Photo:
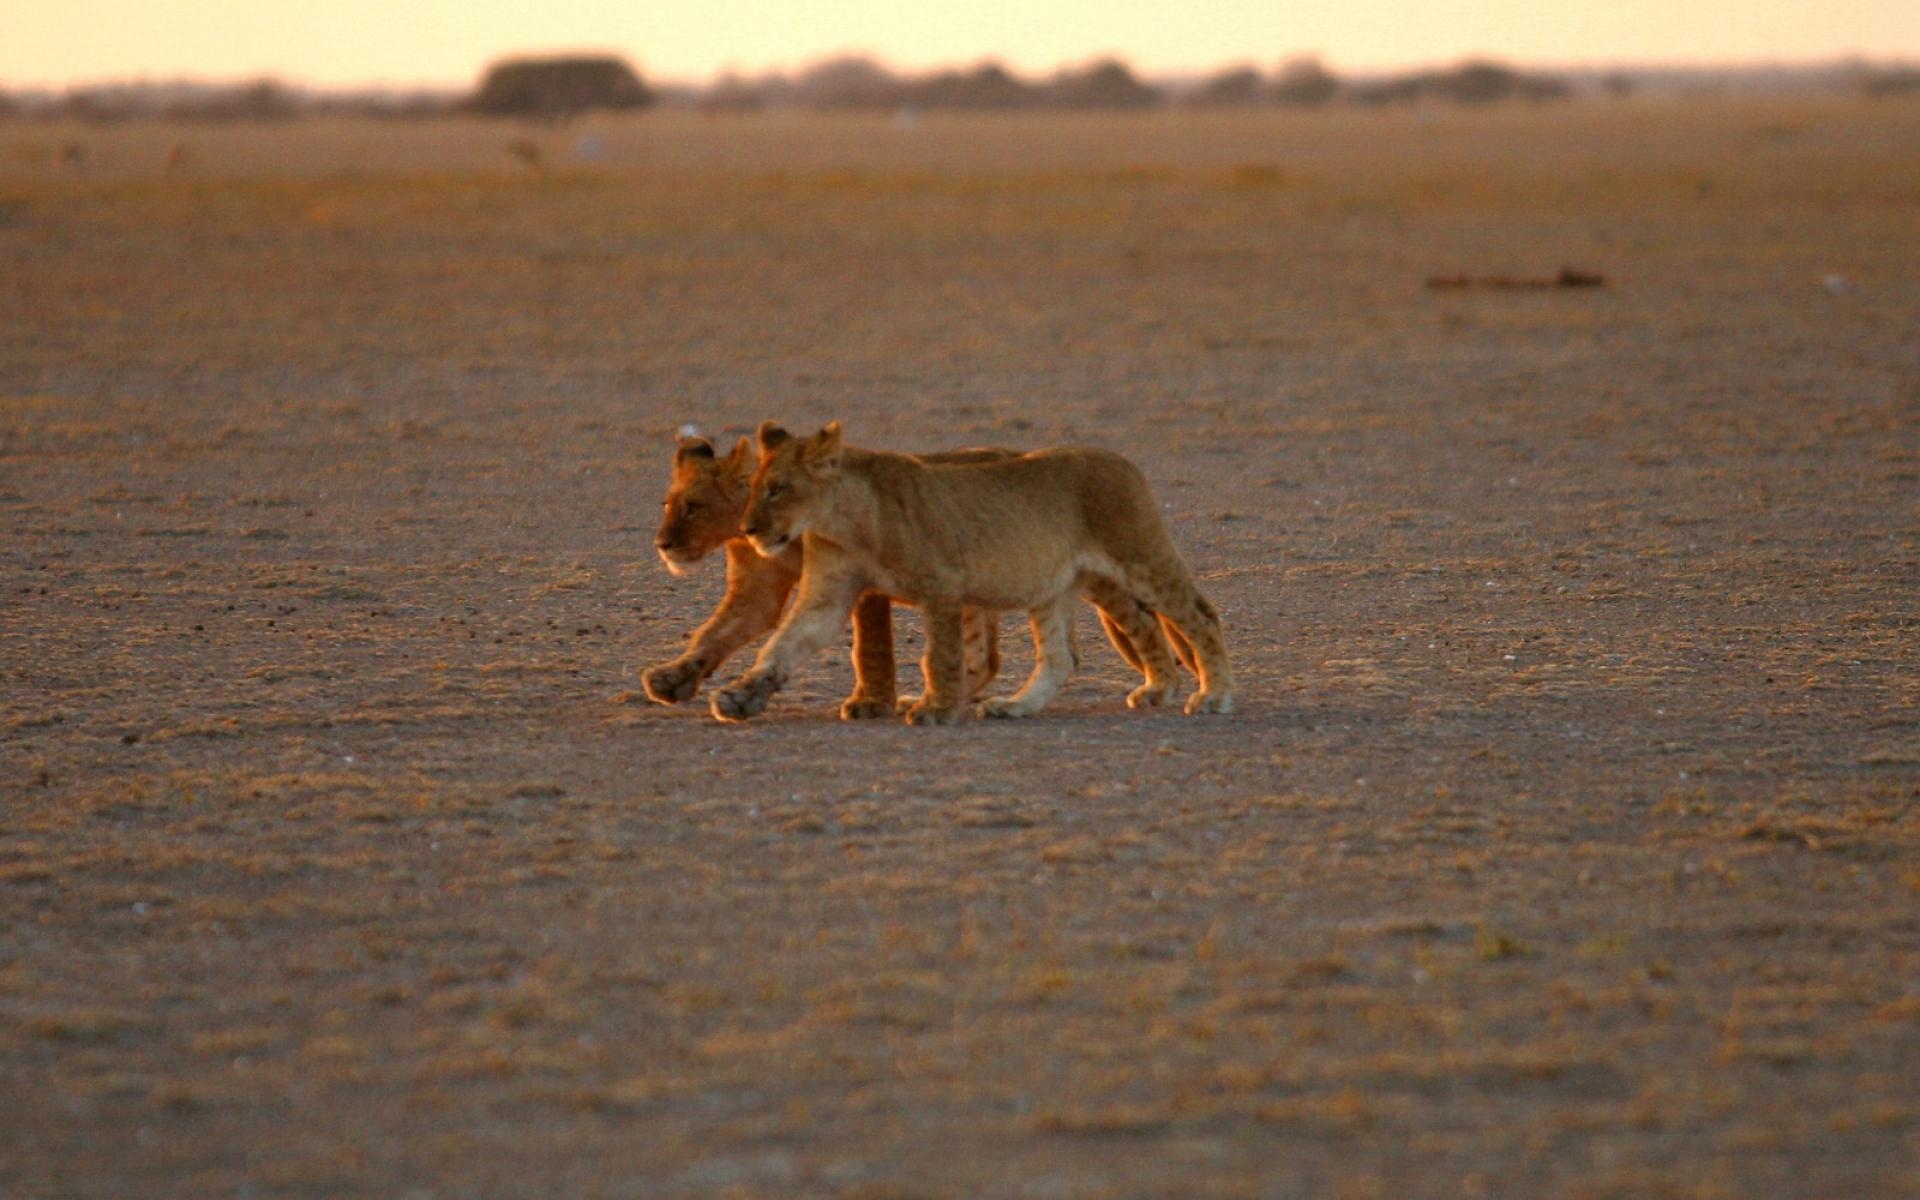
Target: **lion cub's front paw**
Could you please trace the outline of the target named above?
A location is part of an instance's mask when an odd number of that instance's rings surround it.
[[[750,675],[743,677],[714,694],[710,706],[713,715],[722,721],[739,722],[748,720],[764,711],[774,693],[778,691],[777,681],[767,677],[755,677]]]
[[[905,722],[911,725],[940,725],[953,724],[962,718],[963,710],[957,706],[943,707],[934,707],[923,697],[908,707],[905,713]]]
[[[857,692],[845,699],[840,708],[840,715],[843,720],[858,720],[875,719],[893,715],[898,711],[894,700],[862,692]]]
[[[1233,700],[1231,693],[1223,692],[1196,692],[1189,698],[1185,706],[1186,715],[1215,714],[1226,714],[1232,712]]]
[[[643,672],[641,678],[646,693],[653,702],[663,704],[683,703],[696,695],[704,676],[698,665],[686,658],[656,665]]]
[[[976,705],[975,710],[980,717],[988,719],[1014,719],[1030,717],[1038,711],[1037,707],[1009,698],[996,698],[982,701]]]
[[[1132,709],[1142,709],[1162,706],[1172,692],[1170,686],[1165,684],[1143,684],[1130,692],[1126,699],[1127,706]]]

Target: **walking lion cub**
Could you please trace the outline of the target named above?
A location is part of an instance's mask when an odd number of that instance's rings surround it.
[[[941,464],[845,446],[837,421],[810,438],[796,439],[770,421],[759,429],[760,459],[746,513],[745,533],[762,555],[778,555],[803,542],[806,556],[798,598],[747,674],[713,695],[714,716],[738,722],[759,714],[797,666],[838,633],[859,596],[870,589],[920,605],[927,625],[926,693],[906,711],[910,724],[942,724],[957,720],[968,697],[961,636],[961,615],[968,607],[1027,610],[1036,645],[1034,671],[1018,693],[980,705],[981,716],[1018,717],[1039,712],[1072,673],[1071,603],[1081,593],[1151,613],[1191,654],[1201,685],[1185,706],[1188,714],[1229,712],[1234,688],[1218,614],[1195,587],[1138,469],[1121,456],[1097,449],[1059,448],[988,462]]]
[[[704,438],[689,437],[678,445],[655,548],[669,570],[681,575],[717,549],[725,549],[728,585],[720,605],[691,636],[681,656],[646,668],[640,673],[647,696],[658,704],[677,704],[694,698],[702,682],[740,648],[765,636],[777,626],[802,571],[803,549],[797,540],[770,557],[759,553],[742,532],[756,460],[745,437],[725,456]],[[844,720],[892,715],[897,707],[890,596],[868,591],[855,605],[853,657],[857,686],[839,710]],[[1089,597],[1101,606],[1100,619],[1117,651],[1147,678],[1128,698],[1134,707],[1161,703],[1176,675],[1173,653],[1152,617],[1124,595],[1102,591]],[[963,653],[969,699],[984,689],[999,672],[997,612],[969,608],[962,618]],[[978,448],[927,455],[921,461],[948,463],[978,462],[1015,457],[1013,450]],[[1190,666],[1190,656],[1181,645],[1177,651]]]
[[[644,669],[640,675],[647,696],[657,704],[678,704],[694,698],[703,682],[740,648],[762,638],[777,626],[803,567],[799,544],[771,557],[760,554],[741,532],[755,461],[748,439],[741,438],[730,453],[721,457],[707,438],[689,437],[679,443],[655,549],[668,569],[678,576],[719,548],[726,552],[726,589],[720,605],[691,636],[681,656]],[[895,713],[896,676],[889,597],[871,593],[861,597],[855,610],[853,655],[855,690],[840,706],[842,719],[878,718]],[[983,689],[1000,670],[996,614],[971,610],[963,623],[964,654],[969,675]],[[1008,457],[1010,450],[953,451],[955,459]]]

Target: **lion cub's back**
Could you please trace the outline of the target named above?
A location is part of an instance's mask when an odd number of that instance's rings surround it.
[[[1027,555],[1043,560],[1093,547],[1111,551],[1166,542],[1166,533],[1145,478],[1132,462],[1110,451],[1087,447],[1060,447],[1036,451],[1013,458],[935,471],[939,478],[928,496],[931,510],[947,517],[934,525],[951,538],[971,543],[968,549]]]
[[[1161,525],[1158,508],[1144,475],[1136,465],[1121,455],[1101,448],[1072,446],[1037,451],[1020,459],[1021,469],[1049,479],[1072,496],[1081,521],[1089,529],[1107,533],[1122,532],[1144,523],[1158,529]]]
[[[934,513],[966,512],[973,523],[997,517],[1008,519],[1042,519],[1054,524],[1078,517],[1088,501],[1113,491],[1131,492],[1127,476],[1138,474],[1124,460],[1107,452],[1077,447],[1044,449],[997,460],[945,461],[925,460],[926,474],[915,482],[924,487],[924,501]]]
[[[912,456],[927,465],[963,465],[1010,460],[1022,456],[1024,452],[1000,447],[963,447],[950,450]]]

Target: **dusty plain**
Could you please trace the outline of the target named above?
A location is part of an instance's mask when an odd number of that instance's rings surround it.
[[[472,123],[0,129],[0,1196],[65,1197],[1900,1197],[1920,1189],[1920,104],[1731,100],[1459,111],[1000,119],[645,116],[551,131]],[[1039,720],[930,730],[833,718],[851,674],[835,653],[747,727],[640,698],[637,668],[668,657],[720,593],[720,567],[676,581],[649,551],[670,447],[683,422],[732,438],[769,416],[883,447],[1097,443],[1135,456],[1227,627],[1242,690],[1231,718],[1126,711],[1127,673],[1081,617],[1088,668]],[[1551,275],[1564,265],[1606,274],[1602,289],[1431,290],[1429,275]],[[1009,682],[1024,673],[1024,625],[1006,620]],[[542,144],[543,176],[502,152],[522,135]],[[903,684],[919,630],[899,618]]]

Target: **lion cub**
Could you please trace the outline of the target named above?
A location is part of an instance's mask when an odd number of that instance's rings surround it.
[[[693,634],[682,656],[644,669],[641,678],[649,698],[662,705],[684,702],[739,648],[764,636],[777,625],[802,568],[802,548],[796,543],[772,558],[761,555],[741,533],[755,461],[744,438],[723,458],[705,438],[686,438],[678,446],[655,548],[669,569],[679,575],[722,546],[727,554],[727,590],[715,612]],[[1159,704],[1170,692],[1176,672],[1174,653],[1191,669],[1191,653],[1178,641],[1171,652],[1153,617],[1119,592],[1094,588],[1089,591],[1108,637],[1122,657],[1146,678],[1127,698],[1133,708]],[[855,691],[840,707],[843,719],[882,717],[896,710],[890,598],[880,593],[862,595],[854,610]],[[963,615],[963,648],[970,698],[982,691],[999,672],[997,613],[969,610]],[[965,449],[924,456],[922,461],[956,463],[1014,457],[1016,452],[996,449]]]
[[[1138,469],[1118,455],[1096,449],[1062,448],[985,462],[942,464],[844,446],[837,421],[810,438],[796,439],[770,421],[758,431],[761,455],[747,508],[745,534],[763,554],[777,555],[803,543],[807,554],[798,599],[749,672],[714,695],[711,710],[722,720],[744,720],[761,712],[795,667],[837,633],[861,593],[875,590],[922,606],[927,627],[926,694],[906,711],[909,723],[943,724],[957,719],[968,696],[961,633],[966,608],[1027,609],[1036,646],[1034,671],[1014,696],[983,703],[981,715],[1013,718],[1038,713],[1074,670],[1070,603],[1078,593],[1120,599],[1155,616],[1190,650],[1201,684],[1186,706],[1187,713],[1225,713],[1232,707],[1232,677],[1217,612],[1195,587]]]
[[[684,438],[678,446],[655,548],[668,569],[678,576],[720,547],[727,553],[726,593],[712,615],[693,633],[680,657],[643,669],[641,679],[648,698],[659,704],[682,703],[696,695],[701,684],[741,647],[760,639],[776,627],[803,566],[798,543],[773,556],[762,556],[740,532],[755,462],[748,439],[742,437],[729,455],[720,458],[711,442],[703,438]],[[857,685],[839,709],[843,719],[875,718],[896,712],[896,676],[889,597],[870,593],[860,598],[855,611],[853,658]],[[983,689],[999,671],[998,629],[993,613],[968,612],[963,623],[963,649],[969,678]],[[1010,450],[953,451],[955,458],[1011,456]]]

